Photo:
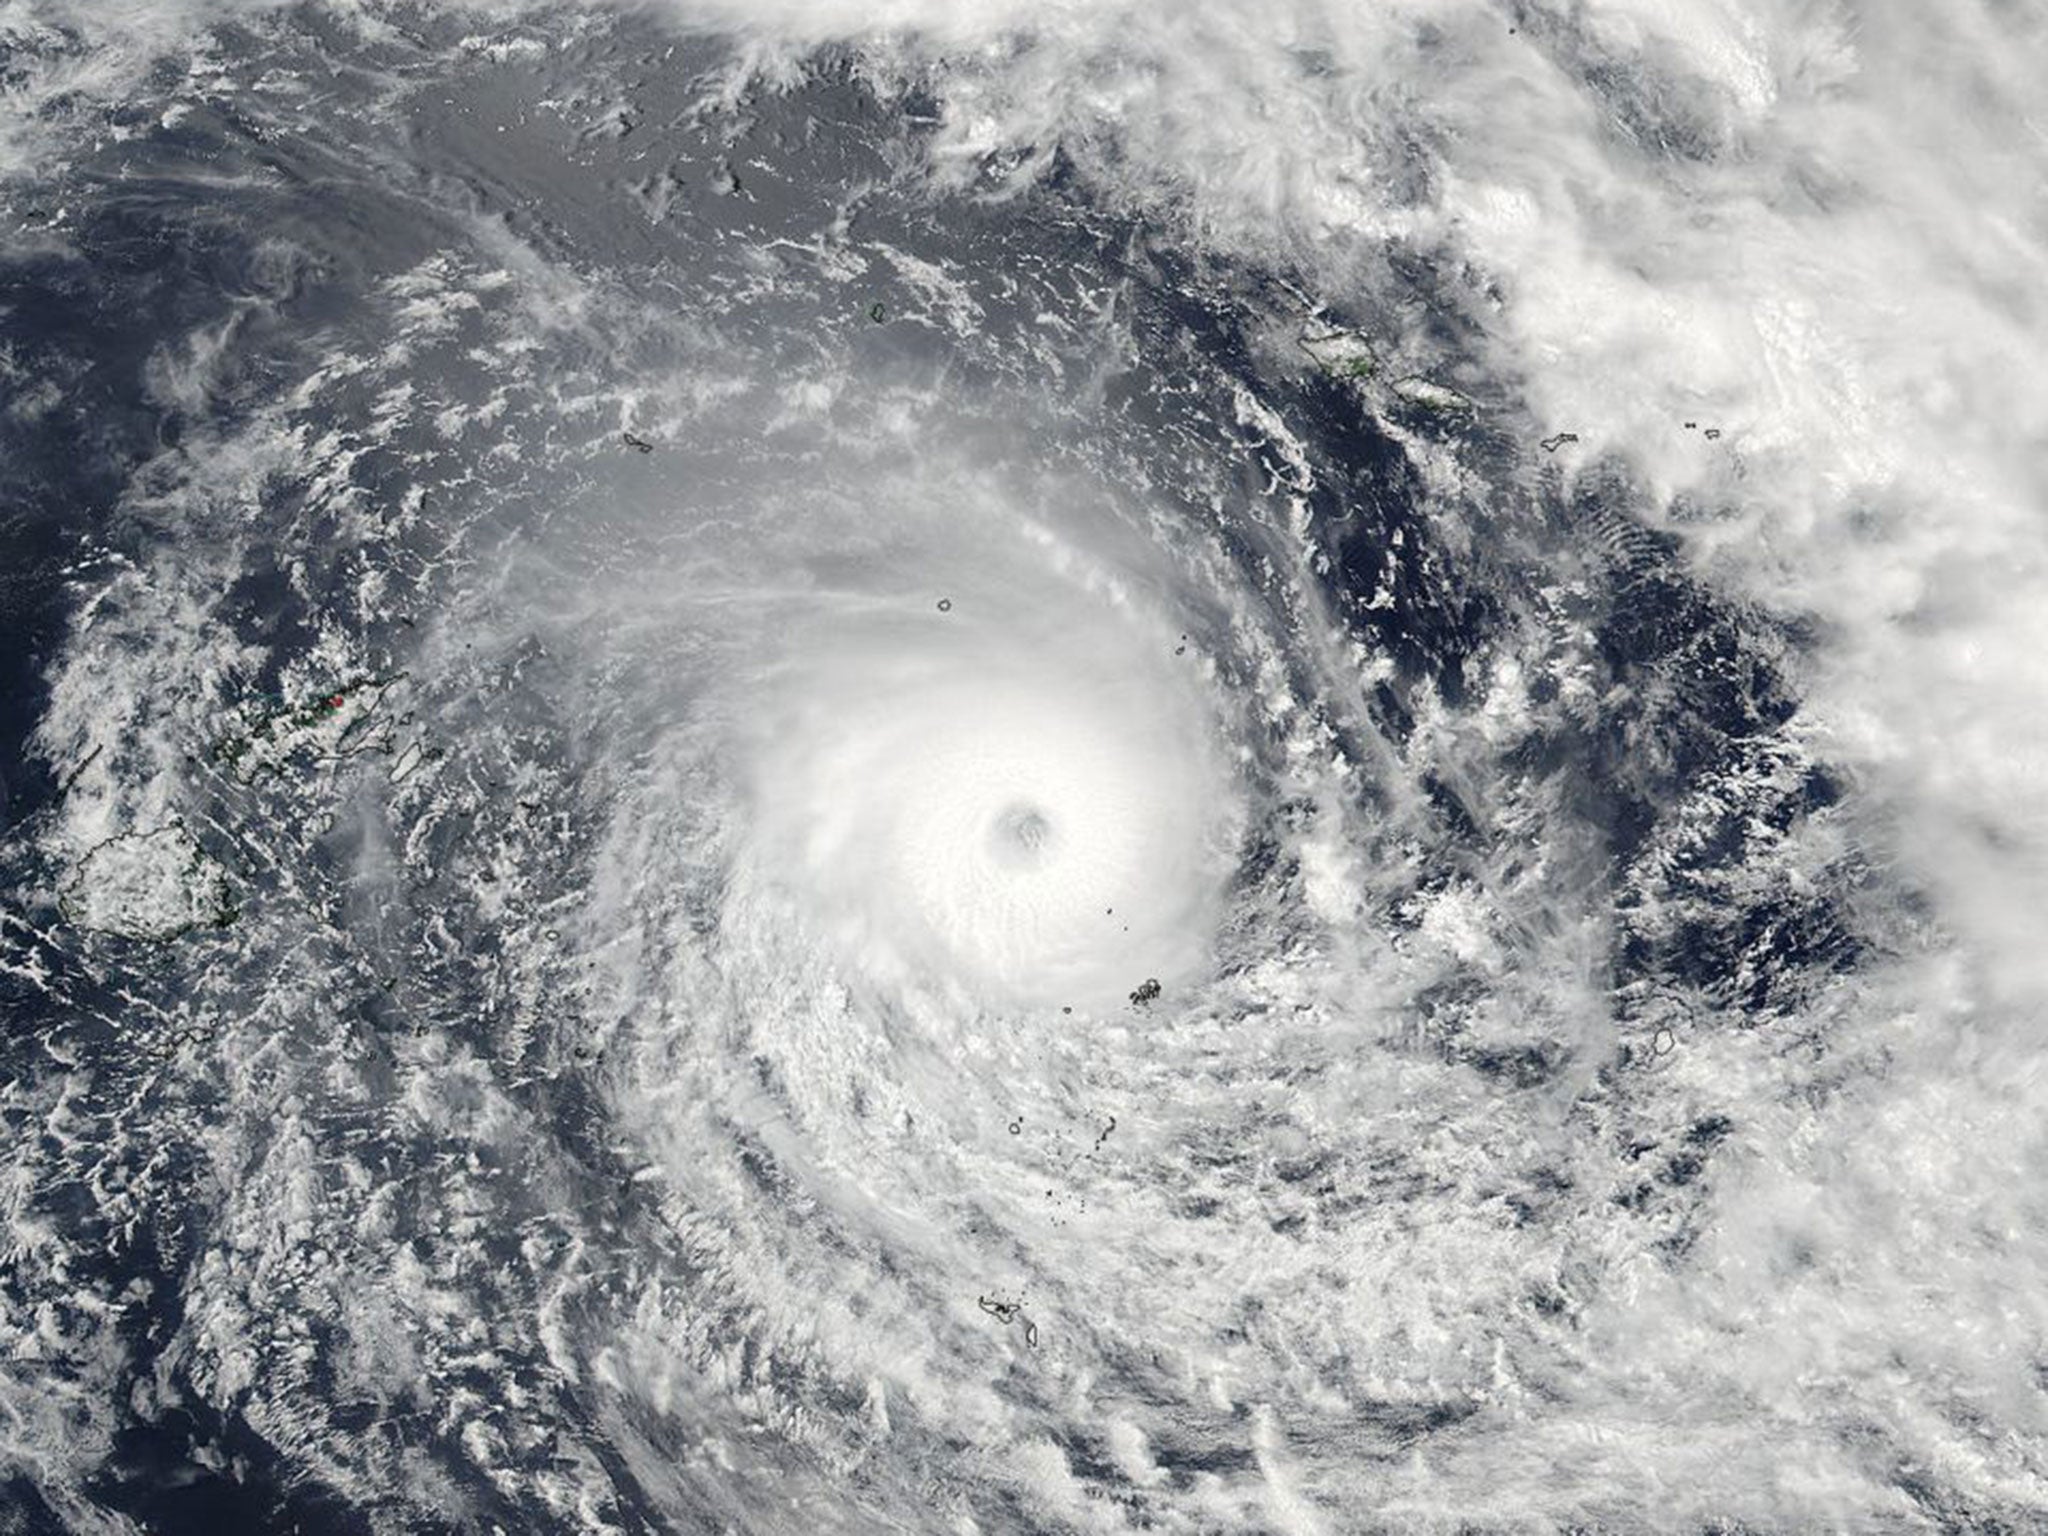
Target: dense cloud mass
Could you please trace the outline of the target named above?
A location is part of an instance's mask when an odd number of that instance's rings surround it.
[[[2019,1532],[2048,1526],[2048,958],[2048,506],[2046,17],[2019,5],[1274,0],[607,4],[0,0],[0,588],[9,622],[1,728],[0,1529],[27,1532]]]

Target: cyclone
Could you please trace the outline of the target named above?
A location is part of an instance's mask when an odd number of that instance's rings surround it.
[[[1870,6],[1483,3],[605,4],[18,0],[0,20],[0,910],[0,1531],[419,1533],[847,1532],[1673,1536],[2030,1531],[2048,1520],[2043,904],[2041,223],[2030,106],[2048,39],[2013,8],[1961,3],[1904,24]]]

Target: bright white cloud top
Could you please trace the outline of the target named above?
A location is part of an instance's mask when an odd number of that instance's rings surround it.
[[[1002,1004],[1116,1006],[1148,978],[1180,981],[1205,971],[1232,854],[1233,797],[1195,661],[1168,626],[1119,612],[1110,592],[1091,592],[1044,566],[1046,550],[1004,551],[1015,535],[1000,529],[990,535],[953,596],[930,598],[931,562],[911,551],[907,562],[921,582],[889,603],[877,592],[828,593],[792,612],[790,648],[746,704],[755,761],[743,855],[755,879],[779,886],[863,967]]]

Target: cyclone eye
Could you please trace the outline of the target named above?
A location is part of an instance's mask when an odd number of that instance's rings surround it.
[[[1051,852],[1054,836],[1052,824],[1038,807],[1026,801],[1008,807],[996,818],[992,836],[994,852],[999,861],[1011,867],[1030,867],[1043,863]]]

